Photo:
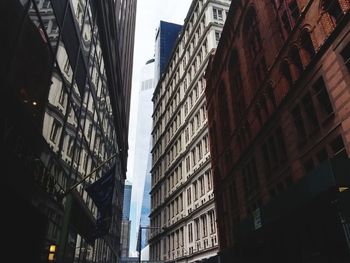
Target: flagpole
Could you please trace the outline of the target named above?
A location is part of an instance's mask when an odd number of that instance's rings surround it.
[[[77,182],[70,187],[63,195],[63,197],[67,196],[70,192],[74,190],[78,185],[84,182],[87,178],[91,177],[94,173],[100,169],[107,163],[119,154],[117,153],[111,156],[111,157],[104,161],[97,167],[95,169],[85,176],[78,182]]]

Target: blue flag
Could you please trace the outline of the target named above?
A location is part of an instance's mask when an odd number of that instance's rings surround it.
[[[90,185],[85,188],[86,191],[94,202],[97,207],[98,211],[98,216],[95,227],[94,232],[92,235],[92,239],[100,237],[108,233],[109,227],[111,221],[112,215],[112,202],[114,189],[115,169],[115,165],[113,165],[111,169],[99,179]]]

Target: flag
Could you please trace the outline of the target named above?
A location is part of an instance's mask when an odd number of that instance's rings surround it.
[[[94,232],[92,235],[92,239],[94,239],[106,235],[108,232],[112,216],[112,202],[114,189],[115,169],[115,165],[113,165],[111,169],[99,179],[90,185],[84,188],[89,195],[97,207],[98,211],[98,216],[95,227]]]

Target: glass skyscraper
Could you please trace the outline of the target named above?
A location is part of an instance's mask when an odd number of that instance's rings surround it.
[[[181,30],[183,25],[180,25],[164,21],[160,21],[160,24],[157,32],[155,41],[156,45],[155,50],[155,74],[154,81],[156,84],[163,73],[166,67],[174,46]]]
[[[132,221],[131,230],[131,236],[130,249],[136,249],[138,232],[141,217],[145,217],[143,205],[142,205],[145,193],[144,191],[147,174],[149,174],[150,170],[148,161],[150,157],[151,136],[150,135],[152,127],[152,97],[154,89],[154,84],[153,80],[154,74],[154,59],[150,59],[144,66],[142,70],[141,80],[139,92],[138,109],[136,119],[137,120],[135,136],[134,163],[130,164],[133,172],[132,178],[133,188],[131,201],[134,208],[131,212],[130,219]]]

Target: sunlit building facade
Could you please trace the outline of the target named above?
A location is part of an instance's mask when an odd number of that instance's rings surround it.
[[[7,240],[9,248],[7,252],[11,256],[17,254],[12,249],[20,249],[13,237],[24,236],[23,242],[30,245],[22,251],[29,262],[45,262],[53,260],[57,262],[119,262],[120,250],[120,233],[122,213],[123,191],[126,169],[128,142],[127,144],[132,58],[136,9],[136,1],[123,1],[105,2],[90,0],[20,0],[6,0],[1,3],[1,10],[8,10],[8,15],[1,17],[8,26],[3,32],[2,49],[6,51],[0,66],[6,68],[6,75],[2,76],[4,91],[1,104],[8,109],[1,116],[1,152],[5,157],[1,163],[5,170],[4,179],[7,196],[15,196],[8,209],[18,208],[14,212],[9,214],[8,222],[16,225]],[[96,181],[113,166],[114,189],[108,233],[99,238],[94,238],[94,231],[98,215],[97,207],[84,189],[88,185]],[[26,219],[19,213],[27,209]]]
[[[219,1],[201,0],[192,2],[180,34],[163,74],[157,84],[153,97],[154,108],[153,113],[153,126],[151,213],[150,260],[161,260],[165,262],[193,262],[215,257],[218,249],[218,241],[216,227],[216,219],[210,159],[206,111],[204,70],[208,62],[210,51],[217,45],[231,1]]]

